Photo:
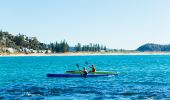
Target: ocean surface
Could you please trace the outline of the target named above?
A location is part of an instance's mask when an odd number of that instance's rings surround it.
[[[170,55],[115,55],[111,56],[68,56],[30,57],[0,57],[0,100],[4,99],[31,100],[65,100],[100,100],[104,99],[129,100],[144,100],[142,99],[151,100],[170,99]],[[115,76],[103,77],[89,77],[85,78],[81,77],[77,78],[47,78],[46,75],[48,73],[63,73],[68,70],[77,70],[76,64],[80,64],[80,68],[87,67],[85,60],[90,64],[88,65],[94,64],[97,68],[98,72],[100,70],[119,72],[119,75]]]

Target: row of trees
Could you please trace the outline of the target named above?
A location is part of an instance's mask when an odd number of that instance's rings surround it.
[[[13,48],[19,51],[20,51],[25,48],[35,50],[50,50],[55,53],[58,52],[68,52],[69,50],[69,46],[67,42],[65,41],[61,41],[59,44],[58,42],[54,43],[47,44],[39,42],[37,38],[35,37],[28,37],[24,35],[20,34],[19,34],[15,36],[11,34],[10,34],[7,32],[0,31],[0,47],[1,47],[0,49],[3,50],[1,49],[6,47],[10,48]]]
[[[103,50],[106,50],[106,46],[101,45],[101,46],[98,44],[94,44],[90,43],[89,45],[81,45],[79,42],[75,47],[75,49],[77,52],[82,51],[91,51],[95,52]]]
[[[0,31],[0,50],[2,50],[2,48],[13,48],[17,50],[18,52],[22,51],[26,52],[27,51],[22,49],[34,50],[38,50],[36,51],[43,50],[50,50],[54,53],[63,52],[76,51],[80,52],[78,51],[91,51],[95,52],[97,51],[106,50],[106,46],[104,46],[97,44],[92,44],[92,43],[88,45],[82,45],[79,43],[74,47],[69,47],[68,43],[65,40],[60,42],[61,43],[57,42],[48,44],[42,43],[35,37],[29,37],[25,35],[19,34],[15,36],[11,34],[10,34],[7,32]]]
[[[50,48],[53,53],[64,52],[68,52],[69,51],[69,47],[68,43],[64,40],[65,41],[61,41],[59,44],[58,42],[54,43],[50,43],[48,47]]]

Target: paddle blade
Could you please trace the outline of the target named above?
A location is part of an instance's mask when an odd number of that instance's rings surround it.
[[[80,71],[79,65],[77,63],[76,65]]]
[[[85,63],[88,65],[88,64],[87,60]]]

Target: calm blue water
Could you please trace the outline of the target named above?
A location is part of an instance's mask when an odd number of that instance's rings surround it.
[[[67,56],[59,57],[55,56],[49,57],[0,57],[0,99],[17,99],[19,100],[24,99],[28,100],[32,99],[36,100],[43,99],[51,100],[56,99],[74,99],[74,100],[78,99],[82,100],[89,99],[95,100],[106,99],[143,99],[170,99],[170,56],[160,55],[135,56],[129,56],[124,56]],[[86,66],[85,61],[87,61],[91,64],[96,64],[97,70],[101,70],[116,71],[121,73],[117,76],[106,77],[86,78],[47,78],[46,75],[48,73],[63,73],[67,70],[77,70],[76,63],[80,64],[82,67]]]

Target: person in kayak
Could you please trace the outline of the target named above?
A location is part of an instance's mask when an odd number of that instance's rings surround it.
[[[84,66],[83,75],[87,76],[87,72],[88,73],[85,67]]]
[[[96,69],[94,65],[92,65],[92,69],[91,72],[96,72]]]

